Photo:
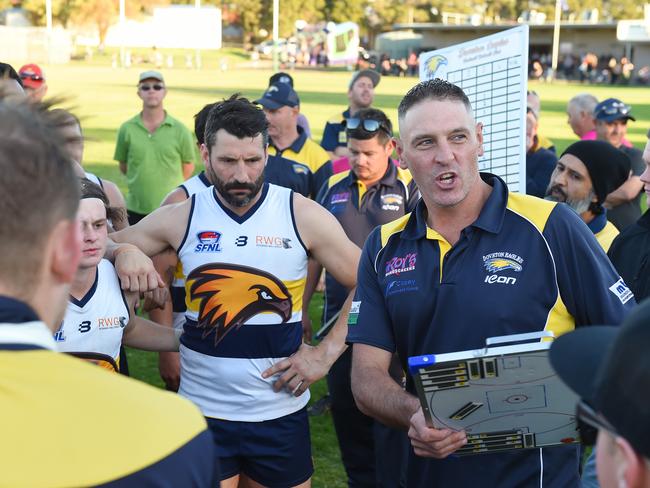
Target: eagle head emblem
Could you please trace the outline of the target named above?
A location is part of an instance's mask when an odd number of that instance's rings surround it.
[[[522,271],[523,268],[522,265],[511,259],[503,258],[494,258],[486,261],[484,264],[485,267],[488,272],[495,273],[500,271],[511,270],[518,272]]]
[[[435,55],[425,61],[426,77],[427,79],[431,79],[435,77],[436,73],[439,69],[441,67],[448,64],[447,58],[441,55]]]
[[[248,320],[259,313],[268,312],[278,314],[284,323],[290,319],[292,312],[292,299],[285,285],[277,278],[269,273],[251,267],[219,263],[213,263],[196,268],[190,273],[187,279],[190,284],[190,300],[200,300],[198,319],[198,327],[206,329],[203,334],[204,339],[212,330],[215,330],[215,346],[229,331],[239,329]]]

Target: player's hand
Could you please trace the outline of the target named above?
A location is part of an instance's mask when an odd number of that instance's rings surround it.
[[[154,290],[165,285],[160,276],[155,269],[152,260],[142,252],[135,246],[127,244],[121,244],[119,248],[114,251],[115,261],[115,268],[120,279],[121,283],[122,289],[126,291],[143,293]]]
[[[280,377],[275,380],[273,387],[276,392],[284,389],[297,397],[301,395],[308,389],[311,384],[325,376],[329,370],[331,364],[326,360],[325,353],[321,348],[311,346],[306,344],[302,344],[298,351],[288,358],[280,361],[273,366],[262,373],[262,378],[267,378],[280,373]]]
[[[159,371],[161,378],[164,382],[167,390],[178,392],[180,381],[180,357],[179,353],[173,352],[159,352]]]
[[[304,313],[302,315],[302,321],[303,339],[306,344],[311,344],[312,338],[312,322],[308,314]]]
[[[166,302],[170,300],[170,295],[167,287],[162,288],[157,288],[152,291],[144,293],[142,307],[145,312],[148,312],[155,309],[164,309]]]
[[[466,435],[464,431],[455,431],[448,429],[437,429],[429,427],[426,423],[421,407],[411,416],[410,423],[410,427],[408,433],[414,452],[417,456],[441,459],[445,458],[467,443]]]

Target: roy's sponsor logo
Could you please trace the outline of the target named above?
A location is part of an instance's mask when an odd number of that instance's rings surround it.
[[[417,257],[417,253],[409,253],[402,257],[394,257],[386,262],[385,272],[385,276],[398,275],[405,272],[414,271],[416,266]]]

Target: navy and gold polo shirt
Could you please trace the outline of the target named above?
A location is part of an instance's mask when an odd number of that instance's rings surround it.
[[[619,324],[634,305],[634,296],[614,269],[588,227],[568,206],[509,192],[504,182],[496,176],[482,173],[483,178],[493,189],[477,220],[462,231],[458,242],[452,246],[426,223],[427,209],[421,199],[413,213],[373,231],[364,247],[359,267],[357,289],[349,320],[348,342],[365,344],[397,353],[405,371],[410,356],[445,353],[484,347],[486,338],[511,334],[552,330],[557,336],[578,327],[593,324]],[[547,449],[434,460],[410,456],[408,486],[579,486],[577,449],[573,447],[557,447]],[[406,390],[415,395],[413,380],[409,376]]]
[[[344,121],[351,117],[349,106],[344,112],[336,114],[326,122],[321,142],[321,147],[328,151],[334,152],[337,147],[347,147],[347,138],[346,127]]]
[[[410,172],[396,167],[392,161],[388,160],[385,174],[377,183],[368,188],[357,178],[354,172],[348,170],[330,177],[326,185],[322,188],[317,200],[325,208],[339,221],[349,239],[361,248],[367,237],[374,228],[392,221],[412,211],[419,198],[419,193]],[[326,277],[326,291],[323,323],[327,322],[331,317],[339,311],[349,292],[327,272]]]
[[[293,161],[304,164],[309,167],[313,175],[313,186],[315,190],[312,195],[316,195],[322,186],[332,174],[332,165],[329,156],[325,150],[312,140],[308,138],[306,134],[302,128],[298,126],[298,138],[288,147],[281,150],[275,146],[271,140],[269,146],[269,155],[278,155]]]
[[[69,487],[76,486],[121,487],[212,487],[218,484],[219,474],[213,439],[198,408],[182,397],[113,373],[79,359],[51,350],[55,345],[50,331],[27,305],[9,297],[0,297],[0,393],[2,442],[0,446],[0,485],[15,487]]]
[[[295,192],[299,193],[308,198],[315,196],[317,189],[315,188],[313,175],[310,169],[307,165],[286,158],[278,155],[269,155],[264,171],[264,177],[266,182],[291,189]]]

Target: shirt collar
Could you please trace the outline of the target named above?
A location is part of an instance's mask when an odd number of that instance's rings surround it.
[[[595,235],[602,231],[607,224],[607,215],[605,210],[604,212],[595,216],[587,225],[594,235]]]
[[[344,111],[342,113],[343,120],[342,122],[346,120],[351,117],[350,107],[349,107]]]
[[[13,344],[28,345],[47,349],[56,350],[56,345],[53,338],[52,333],[47,327],[38,317],[33,309],[25,303],[10,297],[0,296],[0,344]]]
[[[163,126],[161,125],[173,126],[174,124],[173,120],[165,110],[165,117],[163,121],[160,125]],[[142,127],[146,129],[143,122],[142,116],[142,112],[140,112],[136,117],[136,123]]]
[[[271,139],[270,144],[275,148],[278,153],[282,153],[284,151],[288,149],[292,150],[295,153],[299,153],[302,149],[306,142],[307,136],[303,128],[297,125],[298,138],[293,141],[291,145],[284,149],[281,149],[276,146]]]
[[[495,175],[481,172],[480,175],[482,180],[494,188],[485,203],[478,217],[471,226],[496,234],[501,230],[508,200],[508,187],[502,179]],[[427,221],[428,212],[423,199],[420,199],[405,228],[402,234],[403,239],[416,240],[426,237],[428,228]]]

